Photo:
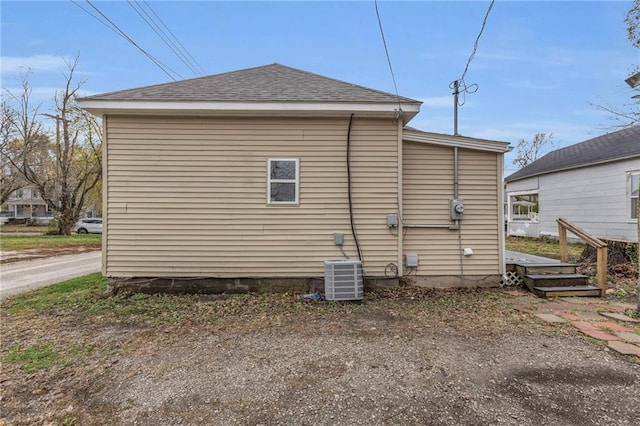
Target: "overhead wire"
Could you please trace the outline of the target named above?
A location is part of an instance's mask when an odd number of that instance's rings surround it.
[[[84,1],[95,10],[100,16],[98,16],[82,6],[82,5],[73,0],[70,0],[72,3],[107,27],[126,40],[140,51],[158,67],[162,71],[170,78],[174,81],[176,81],[175,75],[182,79],[184,78],[177,72],[162,62],[144,49],[110,19],[96,6],[89,0]]]
[[[183,53],[178,51],[175,45],[158,26],[149,16],[147,12],[135,1],[127,0],[128,4],[147,25],[178,58],[181,62],[189,68],[194,75],[198,76],[198,72],[186,59]]]
[[[157,19],[160,23],[167,31],[172,37],[175,41],[180,47],[184,53],[188,58],[190,63],[191,63],[200,71],[200,75],[206,75],[207,73],[206,71],[194,57],[184,45],[175,35],[171,30],[165,23],[163,19],[160,17],[146,0],[142,0],[142,2]]]
[[[385,52],[387,60],[393,83],[398,103],[398,115],[402,111],[400,98],[395,77],[390,57],[383,28],[382,22],[378,8],[378,4],[377,0],[374,0],[376,14],[379,28],[382,39]]]
[[[472,51],[467,61],[463,72],[460,78],[452,82],[449,87],[453,90],[457,81],[458,85],[458,90],[462,95],[462,101],[459,101],[459,106],[463,106],[466,101],[466,93],[475,93],[478,89],[478,84],[475,83],[470,85],[466,85],[465,78],[470,65],[476,55],[480,39],[483,33],[490,14],[496,0],[491,0],[491,1],[486,12],[479,32],[475,40]]]
[[[180,41],[173,35],[174,40],[167,34],[168,26],[167,28],[163,21],[162,23],[166,30],[161,27],[157,20],[160,19],[156,13],[151,8],[150,11],[158,18],[155,18],[148,13],[143,7],[142,2],[138,1],[127,0],[128,4],[147,25],[177,57],[196,77],[204,75],[203,70],[199,70],[189,57],[191,55],[187,53],[185,54],[186,49],[182,49],[175,43]],[[150,8],[149,4],[145,5]]]

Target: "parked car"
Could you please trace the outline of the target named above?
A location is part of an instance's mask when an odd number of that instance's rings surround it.
[[[102,233],[102,228],[103,218],[85,218],[80,220],[76,223],[73,230],[79,234],[95,233],[99,234]]]

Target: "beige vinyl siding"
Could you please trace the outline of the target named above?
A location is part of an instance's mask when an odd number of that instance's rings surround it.
[[[464,200],[465,210],[461,225],[462,247],[472,247],[474,255],[463,258],[464,275],[486,275],[499,274],[501,270],[500,253],[498,195],[498,164],[501,154],[463,149],[459,149],[459,197]],[[449,218],[450,201],[453,197],[454,187],[454,177],[453,148],[405,141],[403,155],[403,223],[409,224],[446,225],[452,224]],[[460,275],[458,231],[446,229],[408,228],[403,237],[404,253],[416,253],[419,257],[418,276]]]
[[[348,118],[250,118],[142,117],[108,116],[107,195],[106,275],[111,276],[170,276],[269,277],[322,276],[324,260],[342,258],[340,251],[333,243],[333,233],[345,233],[345,251],[354,259],[357,255],[350,229],[347,193],[346,146]],[[385,265],[397,259],[397,241],[386,226],[386,214],[397,211],[397,126],[389,120],[360,119],[355,116],[352,128],[352,178],[354,213],[368,275],[383,276]],[[300,167],[300,200],[297,206],[267,204],[267,158],[298,158]]]

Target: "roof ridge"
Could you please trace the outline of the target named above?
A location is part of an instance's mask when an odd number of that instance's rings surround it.
[[[134,98],[141,96],[145,99],[153,99],[173,98],[180,101],[201,100],[213,99],[217,97],[229,101],[237,100],[242,102],[295,100],[299,102],[309,101],[310,102],[338,100],[342,102],[372,102],[422,104],[420,101],[300,69],[274,62],[275,63],[182,80],[126,89],[84,97],[80,100],[102,100],[106,99],[139,100]]]

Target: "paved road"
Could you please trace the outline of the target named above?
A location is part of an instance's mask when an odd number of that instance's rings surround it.
[[[96,272],[101,271],[101,251],[94,251],[85,253],[59,256],[4,264],[0,265],[0,298],[59,282]]]

